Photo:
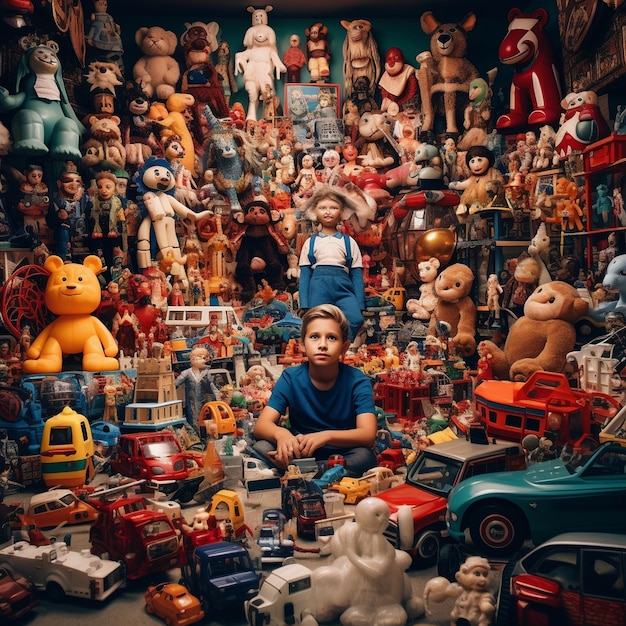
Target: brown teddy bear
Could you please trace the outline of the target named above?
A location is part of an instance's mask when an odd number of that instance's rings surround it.
[[[575,348],[576,332],[573,324],[587,313],[588,305],[579,295],[574,287],[562,281],[552,281],[538,287],[528,298],[524,306],[524,314],[510,328],[503,350],[490,341],[481,342],[481,347],[492,355],[493,373],[496,378],[518,381],[526,381],[533,372],[540,370],[562,372],[566,364],[566,355]]]
[[[47,308],[58,317],[45,327],[29,348],[23,366],[24,373],[53,373],[62,371],[63,356],[83,353],[82,369],[86,371],[107,371],[119,369],[119,362],[115,357],[118,352],[118,346],[111,333],[97,316],[91,314],[100,306],[102,293],[97,274],[103,270],[100,258],[92,254],[85,258],[83,265],[72,263],[67,264],[58,256],[52,255],[45,260],[44,268],[51,273],[46,284],[44,299]]]
[[[471,291],[475,276],[470,268],[460,263],[456,263],[446,268],[440,273],[435,282],[435,292],[438,298],[437,304],[431,317],[428,335],[437,335],[437,322],[447,322],[450,326],[450,335],[459,355],[464,356],[470,356],[475,352],[476,346],[475,336],[476,326],[476,307],[469,295]]]
[[[146,94],[150,98],[154,97],[161,100],[165,100],[173,93],[180,77],[180,66],[173,56],[178,44],[178,39],[175,33],[158,26],[140,27],[135,34],[135,42],[144,55],[136,62],[133,68],[133,77],[136,83]]]

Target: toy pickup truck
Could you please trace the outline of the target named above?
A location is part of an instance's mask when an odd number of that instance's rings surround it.
[[[390,522],[384,536],[396,547],[408,551],[413,555],[415,565],[422,567],[432,566],[436,562],[442,538],[447,536],[445,518],[448,495],[453,486],[470,477],[498,471],[523,469],[526,465],[522,445],[512,442],[495,442],[475,443],[461,438],[429,446],[420,452],[416,460],[409,468],[405,483],[373,496],[383,500],[389,505],[391,513]],[[407,520],[408,526],[402,523],[406,512],[410,512],[411,522]]]
[[[34,546],[22,540],[0,551],[0,566],[4,567],[14,574],[19,574],[31,580],[37,589],[45,591],[49,599],[57,602],[68,596],[103,601],[113,594],[117,589],[125,584],[124,569],[122,564],[92,555],[87,551],[78,552],[70,550],[65,542],[57,542],[48,545]]]

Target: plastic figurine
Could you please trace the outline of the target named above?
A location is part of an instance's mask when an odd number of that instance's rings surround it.
[[[109,171],[102,171],[97,174],[95,179],[96,195],[92,197],[92,205],[90,221],[90,235],[92,239],[116,239],[120,236],[117,227],[121,214],[123,215],[121,200],[116,195],[116,187],[117,181],[115,175]]]
[[[182,219],[189,219],[193,222],[210,217],[210,211],[196,213],[174,197],[175,183],[174,173],[167,160],[150,156],[136,174],[138,192],[141,196],[141,203],[145,210],[146,214],[138,229],[137,254],[138,267],[143,270],[151,266],[150,237],[150,230],[153,229],[159,251],[163,257],[171,255],[173,261],[171,273],[186,281],[184,266],[186,259],[181,255],[180,244],[176,231],[176,215]]]
[[[65,263],[59,256],[53,255],[47,258],[44,267],[51,273],[47,281],[44,299],[47,308],[58,317],[49,324],[39,333],[28,351],[23,367],[25,373],[52,373],[62,371],[63,355],[83,353],[82,369],[86,371],[103,371],[119,369],[119,363],[116,358],[118,347],[111,333],[93,313],[101,302],[101,289],[97,275],[103,267],[98,257],[91,255],[86,258],[83,264]]]
[[[246,32],[243,43],[247,50],[235,54],[235,75],[241,72],[243,76],[245,88],[249,98],[247,120],[257,120],[257,107],[260,100],[267,103],[274,95],[274,72],[277,80],[287,69],[279,57],[276,45],[276,33],[268,24],[268,12],[274,8],[268,5],[265,9],[254,9],[254,7],[248,7],[248,11],[252,13],[252,25]]]
[[[593,210],[600,216],[603,227],[609,226],[612,222],[612,213],[614,208],[612,196],[609,193],[609,189],[607,185],[602,183],[596,186],[596,200],[592,206]]]
[[[386,53],[384,66],[385,70],[380,78],[378,85],[382,96],[381,111],[388,111],[390,115],[397,116],[404,106],[414,102],[418,95],[418,84],[414,66],[406,63],[402,51],[396,47],[392,47]]]
[[[210,352],[205,346],[197,345],[192,348],[189,358],[191,366],[180,374],[175,381],[176,388],[184,384],[186,391],[185,395],[187,404],[187,422],[197,430],[199,429],[198,419],[204,403],[219,398],[219,391],[213,381],[209,368],[211,360]]]
[[[283,56],[283,61],[287,69],[287,75],[286,82],[291,83],[297,83],[301,82],[300,77],[302,68],[306,63],[306,55],[300,47],[300,37],[296,34],[292,34],[289,39],[289,47],[285,52]]]
[[[9,111],[16,111],[12,119],[13,153],[17,155],[41,155],[48,154],[57,159],[81,159],[81,153],[79,148],[81,136],[85,129],[77,117],[71,105],[64,86],[61,64],[57,55],[59,48],[55,42],[49,41],[40,44],[37,38],[28,36],[20,38],[20,44],[24,52],[18,64],[16,82],[16,94],[11,96],[5,87],[0,88],[0,110],[4,112]]]
[[[419,350],[419,347],[416,341],[410,341],[407,345],[405,352],[403,364],[406,368],[412,371],[419,372],[421,371],[423,357]]]
[[[465,150],[474,145],[485,145],[487,142],[487,132],[488,126],[491,116],[491,104],[492,92],[491,85],[496,76],[494,70],[489,77],[489,82],[480,77],[474,79],[470,82],[469,89],[469,103],[464,111],[463,123],[464,133],[458,144],[459,150]]]
[[[406,303],[406,309],[414,319],[425,320],[429,320],[437,304],[437,297],[435,293],[435,282],[440,266],[440,260],[432,256],[429,260],[418,262],[418,278],[422,284],[419,286],[420,295],[419,299],[409,299]]]
[[[471,175],[463,181],[453,181],[448,185],[450,189],[463,191],[457,211],[460,216],[466,215],[468,211],[470,215],[484,209],[490,202],[492,198],[488,192],[495,186],[499,187],[503,182],[503,177],[494,166],[495,159],[493,153],[484,146],[472,146],[466,153],[465,159]]]
[[[563,159],[573,154],[580,153],[590,144],[609,135],[610,131],[598,103],[598,97],[594,90],[568,93],[559,104],[565,110],[560,117],[559,124],[555,138],[555,149],[559,158]]]
[[[230,46],[227,41],[220,41],[216,52],[217,60],[215,68],[220,78],[226,104],[230,106],[230,99],[232,94],[238,92],[238,88],[234,74],[234,68],[231,56]]]
[[[330,78],[330,72],[329,63],[330,59],[328,37],[328,28],[323,24],[318,22],[305,29],[305,35],[307,39],[306,48],[307,48],[308,68],[312,82],[327,82]]]
[[[330,541],[330,548],[334,561],[329,565],[317,568],[311,573],[312,583],[316,593],[316,619],[320,622],[339,620],[345,626],[357,626],[363,624],[384,624],[388,626],[402,626],[424,613],[420,599],[414,597],[409,578],[405,571],[412,561],[407,553],[395,549],[385,538],[383,534],[389,519],[389,506],[379,498],[369,498],[360,501],[355,507],[355,523],[347,523],[340,527]]]
[[[23,216],[23,222],[25,227],[28,225],[32,226],[34,233],[44,241],[50,242],[46,217],[48,212],[49,204],[48,186],[43,181],[43,168],[39,165],[31,164],[26,167],[23,181],[20,184],[20,191],[23,195],[16,205],[19,211]]]
[[[351,200],[333,188],[325,186],[316,192],[304,208],[305,215],[319,224],[320,232],[312,236],[303,244],[300,259],[300,308],[307,309],[321,303],[331,303],[341,307],[350,322],[349,340],[353,341],[363,321],[362,312],[365,308],[365,298],[362,267],[362,256],[358,245],[354,239],[337,231],[347,212],[356,210]]]
[[[508,15],[509,24],[507,32],[499,47],[499,58],[503,64],[515,66],[510,91],[509,112],[499,117],[496,123],[497,129],[507,129],[520,126],[550,124],[556,124],[560,116],[560,87],[551,40],[545,28],[549,20],[548,12],[543,8],[539,8],[531,13],[524,13],[518,8],[512,8]],[[532,104],[533,110],[528,110],[528,104]]]
[[[180,37],[179,42],[183,49],[186,67],[181,79],[181,91],[192,96],[195,102],[187,106],[193,106],[196,126],[201,134],[204,130],[201,118],[204,107],[207,103],[219,117],[228,117],[228,104],[225,98],[221,78],[211,61],[211,53],[218,49],[217,35],[219,31],[219,25],[215,22],[205,23],[197,21],[192,23],[185,23],[186,30]],[[201,141],[202,136],[197,138]]]
[[[120,25],[116,24],[111,15],[107,12],[108,6],[108,0],[94,0],[94,12],[90,15],[91,23],[89,29],[85,36],[87,44],[106,53],[111,60],[115,59],[120,64],[122,63],[123,47]],[[110,56],[112,52],[116,56]]]
[[[487,281],[487,297],[486,302],[489,312],[489,316],[490,326],[493,328],[500,328],[500,314],[501,310],[500,303],[500,296],[503,292],[503,289],[499,282],[497,274],[490,274]]]
[[[354,88],[355,81],[360,77],[368,78],[368,94],[373,97],[381,71],[381,65],[378,47],[372,33],[372,25],[370,21],[363,19],[356,19],[351,21],[341,20],[341,26],[347,31],[343,46],[343,66],[345,98],[351,98]]]
[[[490,563],[486,558],[477,556],[469,556],[455,575],[456,582],[450,583],[446,578],[439,576],[428,581],[424,590],[424,596],[426,615],[430,617],[431,613],[428,604],[429,598],[439,603],[448,598],[456,598],[454,607],[450,614],[452,626],[462,623],[474,626],[490,626],[495,613],[495,597],[489,590]]]

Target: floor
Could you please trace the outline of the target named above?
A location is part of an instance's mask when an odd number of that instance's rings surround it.
[[[159,618],[146,614],[142,595],[149,584],[167,580],[178,581],[178,573],[175,569],[128,585],[103,604],[68,598],[60,604],[52,604],[42,595],[36,609],[22,619],[21,624],[37,626],[130,626],[164,624]],[[246,510],[246,524],[253,529],[259,524],[263,509],[280,506],[280,493],[276,491],[259,492],[248,495],[243,487],[237,487]],[[447,600],[440,604],[431,603],[432,614],[410,623],[434,626],[449,626],[453,600]],[[207,626],[247,626],[242,611],[218,615],[211,615],[201,623]],[[71,526],[71,550],[89,549],[89,526]],[[410,570],[409,574],[415,595],[421,597],[425,583],[436,575],[436,568],[421,571]],[[300,553],[296,551],[296,560],[312,569],[330,563],[332,558],[310,553]],[[21,501],[26,505],[31,493],[24,491],[5,496],[5,502]],[[189,522],[199,504],[193,503],[182,510]],[[499,577],[497,567],[494,571],[492,592],[496,595]],[[46,532],[48,536],[55,534],[61,537],[69,530],[64,528]],[[295,544],[307,548],[314,547],[316,543],[297,540]],[[345,513],[351,512],[354,507],[345,505]],[[271,571],[266,565],[264,573]],[[333,626],[339,626],[337,621]]]

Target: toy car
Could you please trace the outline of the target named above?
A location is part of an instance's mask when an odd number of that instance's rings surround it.
[[[331,491],[337,492],[345,496],[344,504],[355,504],[367,496],[371,495],[371,483],[365,478],[358,478],[344,477],[340,481],[329,486],[328,490]]]
[[[261,561],[263,564],[276,563],[282,564],[285,559],[293,557],[294,551],[294,543],[292,535],[286,537],[284,533],[285,524],[287,520],[285,514],[279,509],[268,509],[263,512],[261,525],[259,531],[257,542],[261,550]]]
[[[562,458],[538,463],[521,472],[501,472],[467,479],[452,489],[448,498],[447,527],[450,536],[461,543],[465,543],[465,529],[469,530],[474,546],[492,556],[510,555],[520,548],[525,539],[530,539],[537,545],[562,532],[586,531],[607,532],[623,532],[626,513],[626,448],[608,442],[587,456],[577,450],[567,462]]]
[[[390,520],[384,536],[397,548],[407,550],[413,555],[415,564],[424,567],[435,564],[445,532],[444,520],[448,495],[454,486],[471,477],[482,478],[485,473],[507,470],[511,472],[526,467],[522,446],[513,442],[493,441],[476,442],[476,440],[455,439],[450,441],[432,445],[421,451],[416,460],[409,468],[405,483],[389,489],[373,496],[383,500],[389,505],[391,513]],[[405,528],[399,513],[402,506],[407,506],[411,517],[410,528]]]
[[[394,473],[390,468],[382,467],[377,466],[366,472],[363,477],[369,481],[371,486],[371,493],[376,494],[403,482],[402,478]]]
[[[561,534],[542,544],[520,559],[510,561],[502,573],[498,606],[497,624],[535,626],[541,624],[567,624],[571,626],[585,626],[602,623],[621,624],[626,623],[626,597],[624,586],[626,575],[626,536],[620,534],[583,532]]]
[[[0,616],[3,621],[15,620],[26,614],[34,607],[37,602],[34,593],[34,587],[26,578],[17,575],[14,577],[7,568],[0,568]]]
[[[81,500],[69,489],[52,489],[48,491],[33,495],[25,514],[26,519],[41,529],[53,528],[65,524],[71,525],[76,524],[90,524],[99,516],[96,508]]]
[[[204,618],[204,613],[199,599],[194,596],[181,584],[164,582],[154,586],[150,585],[145,593],[145,608],[147,613],[162,618],[168,626],[183,626],[194,623]]]

